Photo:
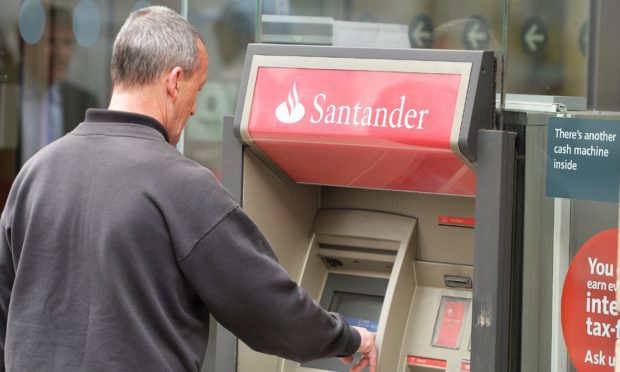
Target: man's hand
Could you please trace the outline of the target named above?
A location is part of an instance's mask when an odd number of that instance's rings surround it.
[[[370,366],[370,372],[376,372],[377,362],[377,351],[375,343],[376,335],[364,328],[358,327],[351,327],[357,330],[361,337],[360,348],[356,351],[362,354],[362,357],[359,362],[350,369],[350,372],[361,372],[366,366]],[[348,357],[339,358],[344,364],[351,364],[353,361],[353,355]]]

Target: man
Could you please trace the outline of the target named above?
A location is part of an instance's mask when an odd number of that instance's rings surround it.
[[[194,27],[168,8],[154,6],[132,13],[121,29],[114,44],[112,60],[113,90],[109,110],[88,110],[86,118],[74,131],[41,150],[26,164],[15,181],[0,221],[0,308],[4,365],[8,371],[199,371],[207,341],[209,313],[255,350],[299,361],[332,356],[348,357],[358,350],[365,357],[351,370],[358,371],[367,365],[376,370],[375,335],[361,328],[349,327],[341,316],[325,312],[283,271],[265,238],[208,170],[180,155],[172,145],[177,143],[186,120],[195,110],[195,99],[206,78],[208,59],[205,47]]]
[[[23,165],[30,157],[44,146],[72,130],[84,117],[84,112],[89,108],[98,107],[97,98],[90,92],[66,80],[66,76],[75,50],[75,40],[72,28],[72,17],[70,12],[64,8],[53,5],[46,8],[46,16],[47,20],[41,40],[34,44],[23,43],[23,91],[21,103],[20,148],[20,164]]]

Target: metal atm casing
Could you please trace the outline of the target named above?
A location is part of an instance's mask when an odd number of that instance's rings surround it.
[[[416,315],[424,306],[436,306],[424,300],[428,287],[435,298],[448,297],[471,298],[471,291],[446,287],[446,275],[471,279],[474,269],[473,230],[461,227],[441,231],[447,224],[441,224],[441,218],[473,215],[476,186],[466,181],[476,161],[478,130],[492,127],[494,107],[493,70],[493,53],[415,50],[379,50],[263,45],[250,45],[248,52],[234,125],[237,140],[233,138],[230,123],[225,127],[224,183],[239,199],[247,213],[256,221],[273,245],[284,267],[304,288],[308,283],[308,264],[313,259],[314,227],[322,214],[343,211],[347,213],[384,213],[386,217],[402,214],[411,221],[411,239],[396,249],[399,265],[389,265],[389,272],[363,267],[330,268],[322,256],[325,268],[321,278],[308,288],[312,296],[320,297],[327,272],[342,272],[355,275],[390,279],[379,325],[380,371],[423,370],[410,363],[413,356],[447,361],[444,370],[459,371],[469,352],[469,344],[461,340],[457,351],[442,359],[441,354],[409,355],[424,349],[432,340],[415,340],[422,316]],[[336,76],[343,71],[385,72],[386,65],[388,74],[437,75],[459,74],[461,80],[456,83],[455,114],[449,125],[449,144],[442,149],[432,141],[422,144],[387,136],[374,143],[362,135],[336,135],[328,141],[325,133],[317,135],[306,132],[299,136],[287,131],[297,125],[291,115],[308,94],[307,86],[317,82],[311,77],[302,78],[305,72],[324,69]],[[402,154],[390,155],[384,148],[396,143],[397,151],[410,151],[431,159],[416,166],[419,174],[407,172],[405,179],[390,183],[381,168],[389,163],[377,165],[373,157],[403,160]],[[238,371],[284,371],[305,370],[298,364],[273,357],[256,355],[240,343],[236,367]],[[348,164],[335,161],[338,171],[330,172],[329,154],[345,157],[351,148],[356,160],[364,146],[374,152],[369,164],[379,170],[370,177],[338,179],[338,173],[346,174]],[[316,97],[326,99],[330,93],[316,93],[314,104],[314,118],[310,116],[308,126],[324,125],[328,131],[340,126],[356,127],[354,120],[338,124],[336,117],[346,115],[346,111],[335,112],[337,105],[332,106],[332,123],[320,123]],[[272,71],[294,77],[285,92],[279,96],[276,88],[256,86],[258,79],[272,83]],[[449,174],[433,170],[439,161],[432,156],[442,152],[457,160],[462,167],[453,168]],[[405,114],[407,97],[396,92],[392,115]],[[277,106],[283,106],[289,115],[287,124],[276,117]],[[388,126],[376,119],[373,125],[358,125],[356,129],[375,129]],[[272,122],[270,128],[252,131],[253,123]],[[312,164],[297,173],[295,164],[307,163],[308,158],[320,165]],[[425,185],[417,179],[432,178],[435,172],[440,177]],[[402,175],[402,169],[411,169],[412,163],[405,163],[395,172]],[[399,313],[390,323],[384,311]],[[268,101],[257,104],[254,100],[262,95]],[[433,235],[439,237],[438,246],[432,247]],[[319,84],[312,87],[329,91],[330,87]],[[393,329],[387,338],[384,328],[388,325]],[[370,104],[358,102],[361,111]],[[444,188],[452,178],[453,188]],[[469,340],[469,330],[461,338]],[[372,184],[378,177],[383,184]],[[466,311],[469,318],[472,310],[470,305]],[[378,75],[379,81],[391,77]],[[451,65],[459,68],[441,69]]]

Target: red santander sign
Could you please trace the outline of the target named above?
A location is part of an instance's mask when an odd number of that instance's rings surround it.
[[[457,71],[426,72],[360,69],[259,66],[255,70],[253,83],[249,87],[251,106],[244,114],[241,126],[242,136],[266,155],[294,180],[303,183],[430,192],[466,195],[475,195],[475,175],[459,153],[455,142],[458,138],[467,84],[468,74]]]
[[[424,129],[423,123],[426,116],[430,113],[430,109],[416,109],[412,107],[411,102],[407,103],[407,95],[400,95],[398,104],[391,107],[387,106],[380,106],[376,107],[371,104],[367,106],[361,105],[358,99],[353,105],[330,103],[328,95],[322,92],[314,95],[308,119],[311,124],[323,124],[341,126],[388,128]],[[295,82],[286,100],[278,105],[275,112],[276,120],[283,124],[296,124],[306,117],[306,108],[300,101]]]

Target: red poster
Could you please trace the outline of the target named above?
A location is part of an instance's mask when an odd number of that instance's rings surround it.
[[[616,266],[618,243],[618,229],[609,229],[596,234],[581,247],[573,259],[566,276],[562,293],[561,314],[563,335],[571,360],[579,372],[613,371],[615,363],[614,346],[619,333],[620,323],[616,298]]]
[[[443,297],[439,311],[440,311],[435,327],[432,345],[435,346],[453,349],[458,349],[460,345],[460,341],[465,315],[469,301],[468,299],[449,297]]]

